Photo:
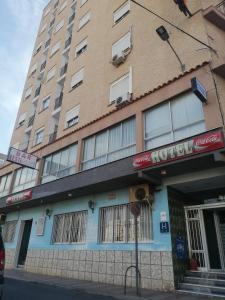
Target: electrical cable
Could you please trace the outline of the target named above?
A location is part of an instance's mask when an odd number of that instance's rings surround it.
[[[168,20],[162,17],[158,14],[151,10],[134,0],[131,0],[131,2],[132,2],[139,6],[145,10],[149,12],[157,17],[167,23],[171,26],[175,28],[179,31],[193,39],[201,44],[205,46],[211,50],[215,53],[217,53],[217,51],[209,45],[202,41],[197,38],[189,33],[180,28],[174,24],[172,23]]]

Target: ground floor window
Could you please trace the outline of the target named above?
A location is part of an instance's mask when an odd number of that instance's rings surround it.
[[[88,215],[87,211],[80,211],[82,212],[77,212],[55,215],[54,218],[52,236],[52,243],[84,243],[86,240],[87,214]]]
[[[100,224],[99,233],[99,242],[103,243],[134,242],[135,238],[134,216],[132,214],[130,208],[130,204],[124,204],[126,205],[121,205],[109,207],[101,208],[100,211],[100,219],[99,226]],[[151,240],[151,213],[149,205],[146,203],[141,204],[141,205],[141,212],[138,218],[138,231],[139,241],[144,242]]]
[[[10,221],[6,222],[3,228],[3,241],[7,243],[13,242],[15,235],[16,228],[17,222],[18,221]]]

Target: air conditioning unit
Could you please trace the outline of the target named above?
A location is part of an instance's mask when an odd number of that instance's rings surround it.
[[[112,59],[112,64],[117,67],[121,64],[124,63],[125,59],[126,61],[126,55],[123,53],[122,53],[118,55],[114,55]]]
[[[132,186],[129,191],[129,201],[130,203],[134,202],[138,202],[147,201],[147,200],[149,196],[149,188],[148,184],[142,184],[140,185]]]
[[[123,55],[127,56],[131,51],[131,47],[128,47],[122,51]]]
[[[130,101],[132,98],[132,94],[128,92],[129,93],[124,94],[126,95],[121,96],[116,99],[115,98],[115,102],[116,106],[118,106],[122,104],[122,103],[126,101]]]

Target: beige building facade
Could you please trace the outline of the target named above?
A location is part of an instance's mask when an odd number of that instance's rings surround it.
[[[173,290],[179,287],[188,266],[188,257],[196,256],[200,271],[209,272],[214,269],[225,271],[224,207],[216,201],[225,195],[224,136],[225,120],[225,1],[207,0],[185,1],[192,17],[186,16],[172,0],[161,1],[151,0],[124,1],[118,0],[51,0],[44,9],[38,32],[10,145],[38,157],[37,171],[6,162],[0,170],[0,182],[1,212],[7,214],[5,234],[8,253],[8,268],[22,265],[29,271],[51,274],[118,284],[122,284],[126,269],[133,261],[133,220],[130,214],[131,188],[142,184],[153,193],[154,203],[143,201],[139,220],[140,256],[140,269],[143,287],[164,290]],[[210,249],[207,237],[208,227],[204,222],[207,214],[212,217],[217,235],[217,250]],[[195,236],[198,241],[202,240],[203,249],[193,249],[190,211],[197,211],[196,222],[203,224]],[[186,256],[181,259],[176,251],[177,236],[184,240]],[[170,45],[161,39],[155,30],[163,25],[168,32]],[[159,155],[156,165],[144,162],[147,155]],[[193,88],[193,78],[197,79],[203,98]],[[194,144],[193,153],[182,150],[187,145]],[[163,232],[160,223],[168,223],[168,231]],[[219,261],[212,261],[212,251],[220,257]],[[130,273],[128,284],[134,284],[134,274]],[[29,232],[25,246],[24,229]],[[205,208],[209,202],[215,206]],[[63,266],[64,259],[69,268]],[[134,165],[139,158],[139,166]],[[73,236],[75,230],[79,236]],[[30,196],[26,199],[26,191]]]

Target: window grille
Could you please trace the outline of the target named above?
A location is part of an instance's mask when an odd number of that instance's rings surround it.
[[[52,242],[53,244],[58,243],[85,243],[86,239],[86,234],[87,220],[88,212],[86,211],[82,211],[80,212],[76,212],[63,214],[59,215],[55,215],[54,218],[52,234]]]
[[[18,221],[10,221],[6,222],[3,228],[3,241],[7,243],[13,242],[15,235],[16,228],[17,222]]]
[[[130,210],[130,203],[125,205],[121,205],[103,208],[100,209],[99,236],[99,243],[120,243],[135,242],[135,236],[134,217]],[[141,212],[138,218],[138,237],[140,242],[148,242],[151,238],[151,211],[149,205],[146,203],[141,203]]]

